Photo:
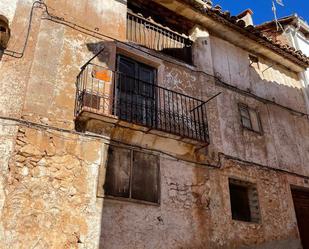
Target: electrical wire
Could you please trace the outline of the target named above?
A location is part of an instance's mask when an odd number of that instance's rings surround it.
[[[28,42],[30,34],[30,33],[32,26],[32,22],[34,10],[36,5],[39,4],[44,4],[40,1],[35,1],[32,5],[29,16],[27,31],[24,43],[22,47],[22,48],[21,52],[18,52],[6,49],[4,50],[4,54],[16,58],[22,58],[24,55]]]
[[[48,17],[47,18],[48,20],[68,26],[78,31],[82,32],[86,34],[100,39],[100,38],[104,37],[112,40],[117,43],[122,44],[131,48],[142,52],[149,55],[157,58],[162,59],[162,55],[161,57],[153,53],[147,51],[131,44],[118,40],[113,37],[97,32],[99,31],[94,31],[89,28],[84,27],[70,21],[65,20],[63,17],[59,17],[54,15],[49,12],[49,7],[42,1],[37,1],[33,3],[33,5],[30,14],[28,30],[25,42],[23,47],[22,52],[17,52],[11,51],[20,55],[16,57],[10,54],[5,54],[17,58],[22,58],[24,54],[28,41],[29,35],[31,28],[31,24],[32,20],[33,10],[36,4],[43,6]],[[299,115],[304,116],[309,120],[309,114],[302,112],[286,106],[280,104],[274,101],[266,99],[247,91],[241,89],[228,83],[224,82],[218,77],[205,72],[200,70],[195,70],[194,66],[190,66],[190,70],[211,77],[215,79],[215,84],[228,89],[239,93],[256,99],[262,102],[278,106],[291,112],[297,113]],[[183,67],[188,69],[188,65],[183,65],[183,63],[179,62],[176,63],[175,60],[171,59],[167,56],[164,56],[164,60],[168,61],[169,63]],[[63,15],[68,15],[62,12],[61,12]]]
[[[309,114],[302,112],[280,104],[274,101],[269,100],[256,95],[250,92],[241,89],[237,87],[223,81],[218,77],[205,72],[200,70],[196,70],[193,66],[189,66],[192,71],[211,77],[215,80],[215,84],[217,85],[239,93],[256,99],[264,103],[272,104],[278,106],[291,112],[297,113],[299,115],[307,117],[309,120]],[[104,37],[113,40],[117,43],[122,44],[133,49],[133,50],[137,50],[153,57],[160,59],[163,58],[153,53],[151,53],[144,49],[142,49],[134,45],[129,43],[123,42],[112,37],[89,29],[76,24],[59,17],[54,21],[51,15],[49,21],[56,22],[65,25],[74,29],[81,32],[83,32],[78,29],[83,29],[88,32],[84,32],[85,34],[93,36],[97,38]],[[164,56],[164,60],[165,60],[172,64],[183,67],[188,69],[188,65],[183,65],[183,63],[179,62],[176,63],[175,60],[170,59],[168,56]]]
[[[53,126],[42,124],[17,118],[8,117],[4,116],[0,116],[0,119],[8,121],[12,121],[17,123],[22,126],[28,127],[29,128],[33,128],[47,132],[48,132],[48,130],[70,134],[77,135],[83,138],[96,139],[102,141],[106,144],[110,144],[110,141],[116,143],[122,144],[128,146],[132,146],[132,144],[127,143],[120,140],[115,139],[102,135],[91,133],[78,132],[78,131],[68,129],[60,128]],[[203,166],[206,166],[214,168],[214,167],[218,168],[220,166],[206,163],[199,162],[186,159],[179,158],[174,155],[161,150],[155,149],[150,149],[153,151],[163,154],[172,158],[173,158],[178,161],[182,161]],[[74,139],[59,135],[57,136],[65,139],[63,140],[71,140],[80,141],[80,139]],[[4,123],[2,123],[2,125],[7,126],[16,126],[16,124]],[[149,148],[147,148],[140,146],[134,145],[134,147],[149,150]]]
[[[0,123],[1,125],[8,126],[17,126],[19,125],[44,131],[49,133],[53,136],[59,137],[65,140],[76,141],[81,141],[81,138],[90,139],[95,139],[100,141],[107,145],[114,144],[119,144],[133,147],[146,150],[150,150],[159,153],[166,156],[170,159],[174,160],[189,163],[198,166],[205,166],[214,169],[220,169],[224,170],[224,163],[222,163],[222,159],[226,159],[231,161],[235,161],[246,166],[253,167],[257,167],[263,170],[267,170],[281,173],[288,174],[308,180],[309,180],[309,176],[304,175],[293,172],[283,169],[273,167],[242,159],[226,154],[222,152],[218,152],[218,160],[216,164],[204,163],[190,160],[182,158],[179,158],[174,155],[161,150],[151,148],[151,149],[142,146],[134,145],[102,135],[99,135],[91,133],[85,133],[67,129],[60,128],[48,125],[39,124],[34,122],[16,118],[1,116],[0,115],[0,119],[8,121],[13,121],[19,124]],[[65,136],[50,132],[49,130],[55,131],[77,135],[82,137],[77,139],[65,137]]]
[[[55,16],[49,13],[47,5],[41,1],[35,1],[32,6],[29,17],[29,22],[25,39],[21,52],[6,50],[5,49],[4,54],[17,58],[23,58],[27,45],[32,25],[33,13],[37,5],[44,6],[45,12],[48,16],[48,20],[60,23],[75,29],[80,28],[90,33],[87,34],[96,37],[101,36],[130,47],[135,50],[138,50],[157,58],[162,59],[162,57],[160,57],[143,49],[137,47],[131,44],[120,41],[110,36],[86,28],[66,20],[61,17]],[[109,141],[126,145],[131,145],[121,141],[112,139],[101,135],[86,133],[40,124],[20,119],[8,117],[0,116],[0,119],[12,121],[16,122],[23,126],[34,128],[34,127],[45,131],[51,130],[78,135],[84,137],[95,139],[105,140],[106,144]],[[173,155],[160,150],[152,150],[166,155],[178,161],[182,161],[199,165],[206,166],[213,168],[221,168],[221,157],[223,157],[249,165],[253,165],[272,170],[287,173],[304,178],[309,179],[307,176],[292,172],[281,169],[273,168],[267,165],[263,165],[233,157],[220,152],[219,155],[219,161],[217,165],[197,162],[178,158]],[[257,99],[264,103],[268,103],[279,106],[292,112],[298,113],[302,116],[307,116],[309,119],[309,114],[304,113],[263,98],[243,90],[224,82],[218,77],[196,69],[195,69],[193,65],[191,70],[214,78],[217,85],[222,86],[226,88]],[[164,56],[165,58],[169,63],[188,68],[188,65],[184,66],[183,63],[175,63],[175,61],[167,58],[169,57]],[[3,124],[7,126],[12,124]],[[61,136],[64,138],[69,139],[63,136]]]

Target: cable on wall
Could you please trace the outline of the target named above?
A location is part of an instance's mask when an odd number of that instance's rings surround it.
[[[155,149],[151,149],[151,150],[159,153],[173,159],[173,160],[178,161],[186,162],[192,164],[201,166],[205,166],[214,169],[223,169],[222,159],[226,159],[240,163],[250,167],[257,167],[261,169],[276,172],[288,174],[308,180],[309,180],[309,176],[304,175],[293,172],[287,170],[276,168],[270,166],[257,163],[250,161],[245,160],[229,155],[222,152],[218,152],[218,160],[217,164],[212,164],[199,162],[186,159],[179,158],[171,154],[161,150]],[[87,139],[87,138],[92,139],[97,139],[101,141],[107,145],[111,144],[110,142],[121,144],[127,146],[132,146],[132,145],[119,140],[112,139],[109,137],[103,135],[99,135],[91,133],[84,133],[72,130],[60,128],[48,125],[39,124],[34,122],[28,121],[21,119],[3,116],[0,116],[0,120],[12,121],[17,123],[22,126],[35,129],[41,130],[45,132],[49,132],[49,130],[61,132],[69,134],[77,135]],[[55,133],[51,134],[67,140],[73,140],[80,141],[80,139],[69,138],[61,135],[55,135]],[[136,148],[149,150],[149,148],[134,145]],[[2,124],[0,125],[9,126],[17,126],[17,124],[8,124],[10,123]]]
[[[34,9],[43,6],[45,10],[45,13],[49,16],[48,20],[62,24],[70,27],[79,31],[84,32],[78,29],[83,29],[87,35],[90,35],[95,37],[99,36],[104,37],[125,45],[129,47],[134,50],[138,50],[157,58],[161,59],[163,58],[159,56],[141,49],[135,46],[121,41],[114,38],[78,25],[78,24],[67,21],[64,18],[53,15],[49,13],[47,5],[41,1],[35,1],[32,6],[29,17],[29,21],[27,29],[27,33],[25,39],[21,52],[18,52],[10,50],[5,50],[3,54],[16,58],[23,58],[28,42],[32,26],[33,16]],[[4,120],[8,120],[17,122],[21,125],[41,129],[45,131],[49,129],[56,131],[74,134],[85,137],[103,140],[107,141],[111,141],[128,145],[121,141],[114,140],[104,136],[100,135],[85,133],[39,124],[25,120],[1,116],[0,115],[0,119]],[[196,69],[192,67],[192,71],[206,75],[214,78],[217,85],[239,93],[256,99],[262,102],[271,104],[276,105],[287,110],[309,118],[309,114],[304,113],[282,105],[277,103],[273,101],[268,100],[246,91],[238,88],[223,81],[218,77]],[[216,168],[220,168],[221,162],[221,156],[228,159],[245,163],[249,165],[253,165],[272,170],[291,174],[300,177],[304,178],[309,179],[307,176],[280,169],[272,168],[266,165],[263,165],[252,162],[247,161],[227,155],[223,153],[219,153],[219,161],[218,165],[214,165],[203,163],[196,162],[188,160],[180,159],[168,153],[158,150],[157,152],[164,154],[177,160],[209,167]],[[175,61],[165,56],[165,60],[172,64],[180,66],[186,68],[188,68],[181,63],[175,63]]]
[[[44,7],[46,13],[48,17],[47,19],[51,21],[65,25],[78,31],[97,38],[104,37],[112,40],[116,42],[127,46],[134,50],[137,50],[157,58],[161,59],[163,58],[159,56],[142,49],[131,44],[118,40],[113,37],[100,33],[96,30],[94,31],[85,27],[79,25],[66,20],[62,17],[55,16],[48,11],[49,7],[42,1],[37,1],[33,3],[32,8],[30,12],[30,15],[26,38],[22,51],[23,52],[18,52],[7,50],[5,50],[5,54],[12,57],[17,58],[22,58],[24,54],[27,45],[32,22],[33,10],[37,4]],[[239,93],[253,98],[264,103],[267,103],[275,105],[287,110],[295,113],[299,115],[307,117],[309,120],[309,114],[302,112],[280,104],[274,101],[263,98],[252,93],[241,89],[237,87],[223,81],[218,77],[205,72],[200,70],[196,70],[193,66],[189,69],[197,73],[200,73],[210,77],[214,78],[216,86],[217,85]],[[175,63],[175,61],[171,59],[164,55],[166,61],[172,64],[186,68],[188,68],[181,63]],[[18,56],[14,56],[14,54],[18,54]]]

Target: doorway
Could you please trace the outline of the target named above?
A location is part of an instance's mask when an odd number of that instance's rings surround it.
[[[300,236],[303,248],[304,249],[309,249],[309,190],[291,189],[294,205],[297,221]]]

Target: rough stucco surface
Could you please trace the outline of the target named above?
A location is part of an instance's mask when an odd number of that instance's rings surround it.
[[[95,248],[97,242],[91,238],[99,231],[99,227],[91,224],[97,224],[100,211],[96,206],[95,189],[98,168],[101,163],[101,157],[105,146],[97,141],[83,140],[73,135],[64,135],[60,133],[44,132],[34,129],[20,128],[18,132],[15,149],[9,163],[9,168],[2,187],[6,190],[6,197],[2,207],[1,219],[4,231],[0,244],[0,248],[78,248],[79,243],[82,248]]]
[[[262,73],[255,68],[248,65],[248,52],[226,42],[199,28],[192,33],[197,42],[193,55],[198,67],[164,61],[168,58],[147,50],[147,54],[118,44],[97,34],[101,33],[125,41],[126,7],[120,0],[94,1],[79,0],[70,1],[46,1],[53,13],[98,33],[75,29],[42,17],[42,9],[36,9],[28,45],[23,59],[16,59],[3,55],[0,62],[1,85],[0,90],[0,114],[7,116],[21,118],[45,125],[49,125],[74,131],[75,82],[81,66],[103,46],[107,47],[96,63],[115,69],[116,51],[126,54],[158,68],[158,84],[182,93],[206,100],[221,91],[221,95],[207,104],[210,144],[206,149],[151,131],[147,133],[92,120],[88,122],[87,130],[124,143],[152,150],[160,154],[161,204],[157,206],[100,198],[96,197],[98,175],[100,166],[104,176],[106,151],[109,141],[70,133],[19,126],[14,122],[0,121],[0,248],[25,249],[31,248],[140,249],[200,249],[204,248],[221,249],[301,249],[290,189],[290,185],[309,188],[303,178],[284,173],[277,173],[257,166],[224,159],[223,154],[274,168],[278,168],[301,174],[308,175],[309,147],[309,125],[307,119],[274,105],[268,104],[218,85],[213,77],[193,71],[198,69],[215,74],[234,86],[298,110],[304,111],[304,102],[297,75],[278,65]],[[261,219],[260,224],[234,221],[231,217],[228,183],[229,176],[257,184],[260,205]],[[0,1],[0,8],[10,19],[12,34],[9,49],[21,51],[23,37],[32,1]],[[259,111],[263,128],[263,136],[241,128],[237,105],[240,101]],[[261,60],[262,71],[270,65],[271,60]],[[214,167],[200,166],[201,163],[210,164]],[[208,56],[199,56],[203,52]]]
[[[222,170],[210,170],[205,167],[200,167],[190,164],[176,162],[172,159],[163,157],[160,162],[161,178],[161,205],[157,207],[114,200],[105,199],[104,212],[102,218],[102,233],[101,242],[102,248],[189,248],[216,248],[220,249],[231,248],[264,248],[300,249],[292,201],[286,179],[283,175],[253,168],[246,165],[240,165],[226,160]],[[231,220],[228,190],[228,177],[245,180],[257,184],[261,211],[261,223],[250,223]],[[289,183],[294,183],[296,179],[289,179]]]

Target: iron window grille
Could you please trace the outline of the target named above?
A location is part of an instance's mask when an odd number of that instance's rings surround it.
[[[235,179],[229,179],[229,184],[230,198],[232,218],[234,220],[238,220],[242,221],[260,223],[260,212],[258,196],[256,185],[251,183]]]

